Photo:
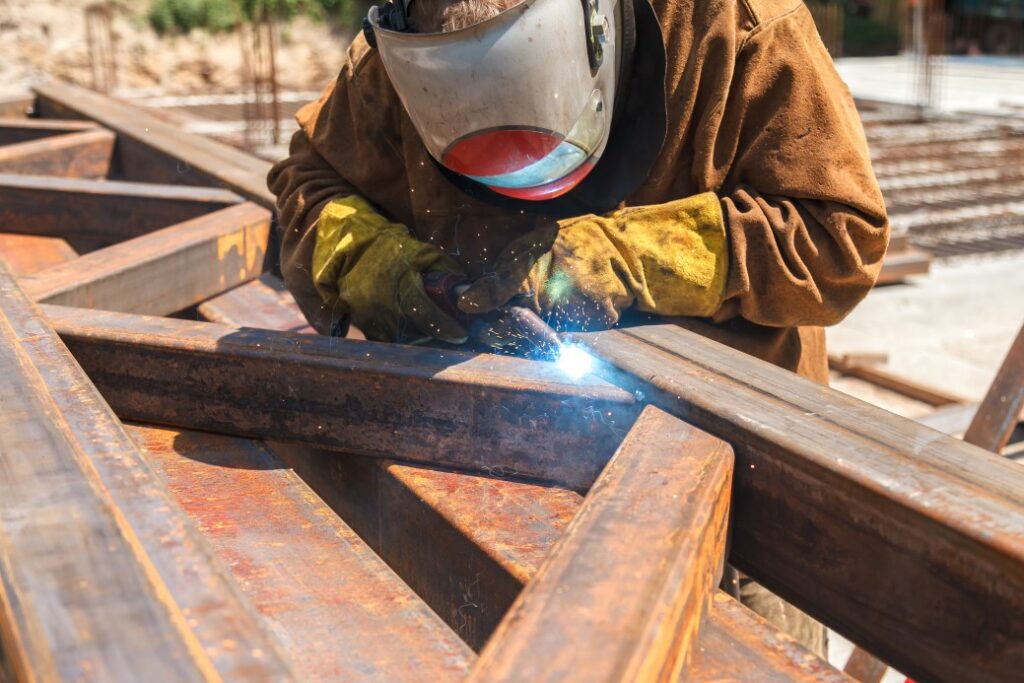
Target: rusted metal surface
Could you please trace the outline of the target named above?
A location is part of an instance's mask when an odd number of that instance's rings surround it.
[[[729,445],[655,408],[646,408],[586,497],[578,514],[496,630],[469,676],[469,681],[674,680],[688,670],[690,654],[723,571],[733,459]]]
[[[249,202],[245,202],[96,251],[24,279],[23,286],[30,297],[40,302],[116,311],[166,315],[182,310],[226,289],[259,276],[263,268],[271,218],[269,211]]]
[[[0,399],[0,501],[0,587],[1,638],[6,664],[20,680],[241,680],[283,680],[291,677],[266,635],[159,480],[152,473],[96,391],[34,307],[18,289],[6,267],[0,264]]]
[[[248,199],[268,208],[274,208],[274,198],[266,186],[266,176],[272,164],[218,142],[183,133],[177,126],[162,120],[139,108],[69,84],[42,84],[34,87],[37,113],[48,118],[89,119],[118,133],[118,142],[113,163],[112,177],[143,182],[191,184],[230,188]],[[165,225],[178,221],[168,220]]]
[[[844,672],[860,683],[880,683],[888,668],[886,664],[859,647],[855,647],[844,668]]]
[[[96,180],[40,177],[0,173],[0,223],[4,231],[59,237],[67,240],[77,247],[74,240],[81,239],[94,248],[107,246],[241,202],[241,198],[226,190],[180,186],[169,186]]]
[[[67,134],[100,130],[96,122],[88,121],[37,119],[11,117],[6,119],[0,116],[0,145],[9,145],[44,139]]]
[[[579,509],[583,498],[577,493],[557,487],[347,455],[338,456],[295,445],[275,443],[272,448],[397,571],[473,648],[481,649],[524,585],[529,581]],[[847,681],[846,677],[732,600],[728,609],[713,609],[701,637],[691,673],[693,680],[722,681]],[[280,321],[279,309],[291,310],[293,316],[301,315],[291,297],[274,286],[278,301],[269,317],[263,308],[245,307],[246,300],[232,301],[244,287],[218,297],[227,323],[272,329]]]
[[[348,455],[341,456],[291,444],[273,443],[273,449],[334,509],[340,514],[401,577],[473,648],[482,648],[511,604],[572,519],[582,501],[580,494],[559,488]]]
[[[198,310],[205,320],[227,324],[243,325],[283,331],[298,332],[314,334],[315,330],[308,324],[291,295],[285,289],[281,280],[267,273],[259,278],[210,299],[201,304]]]
[[[396,457],[470,470],[543,478],[581,489],[590,485],[632,423],[638,409],[633,395],[590,376],[575,380],[558,376],[552,365],[520,359],[234,327],[216,324],[55,307],[45,308],[59,332],[121,418],[215,431],[253,438],[272,438],[384,457]]]
[[[0,119],[21,119],[27,117],[33,107],[35,99],[33,95],[27,91],[15,90],[0,96]]]
[[[982,401],[963,438],[967,442],[996,453],[1001,452],[1019,423],[1024,405],[1024,328],[1023,326],[1011,346],[986,395]]]
[[[779,683],[796,681],[826,683],[852,683],[850,678],[796,643],[793,638],[745,607],[721,590],[715,594],[710,613],[695,648],[687,680],[696,683]]]
[[[923,679],[988,681],[1007,680],[1023,667],[1024,651],[1015,646],[1024,636],[1024,514],[1024,471],[1011,462],[707,340],[675,326],[657,325],[583,335],[598,355],[625,372],[609,371],[620,384],[644,393],[645,399],[714,434],[727,438],[737,453],[733,547],[730,562],[772,590],[912,676]]]
[[[4,260],[15,276],[23,277],[62,263],[77,257],[77,252],[61,238],[5,233],[0,233],[0,259]]]
[[[0,173],[14,173],[31,175],[82,178],[103,178],[108,174],[115,140],[114,134],[107,130],[98,129],[89,131],[54,136],[0,147]]]
[[[274,634],[284,655],[293,663],[297,677],[306,681],[432,681],[459,680],[476,656],[286,464],[259,442],[204,433],[134,425],[127,428],[150,464],[168,481],[168,485]]]

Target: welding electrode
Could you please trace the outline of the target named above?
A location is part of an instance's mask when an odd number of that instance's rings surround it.
[[[456,303],[459,295],[468,288],[464,276],[448,273],[430,272],[423,275],[424,286],[431,299],[447,313],[458,319],[467,327],[471,340],[494,350],[537,358],[556,358],[562,343],[556,332],[531,308],[511,304],[489,313],[478,315],[468,315],[458,310]]]

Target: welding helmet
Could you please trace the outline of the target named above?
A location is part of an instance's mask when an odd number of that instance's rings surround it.
[[[407,0],[395,0],[371,9],[365,24],[368,39],[378,50],[388,76],[429,154],[445,168],[511,198],[539,201],[554,198],[576,187],[596,165],[608,143],[620,57],[616,31],[621,18],[619,0],[525,0],[489,19],[466,28],[444,33],[413,33],[408,28]]]

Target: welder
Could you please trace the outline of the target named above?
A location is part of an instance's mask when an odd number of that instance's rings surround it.
[[[300,113],[289,156],[272,169],[268,183],[278,199],[284,280],[313,325],[324,334],[344,335],[351,322],[370,339],[412,343],[430,339],[460,344],[470,336],[466,321],[514,305],[530,308],[557,331],[616,326],[624,313],[655,314],[815,380],[828,381],[823,326],[837,323],[868,293],[879,272],[890,232],[853,99],[838,76],[802,0],[391,0],[371,11],[336,81]],[[823,628],[751,583],[745,601],[819,652],[823,649]],[[431,295],[425,282],[459,282],[453,307]]]

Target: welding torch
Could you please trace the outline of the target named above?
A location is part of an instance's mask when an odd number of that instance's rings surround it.
[[[491,312],[475,315],[467,314],[459,310],[456,303],[459,297],[469,286],[464,275],[438,272],[430,272],[423,275],[424,287],[428,295],[439,307],[466,327],[471,341],[491,350],[525,356],[537,359],[558,360],[562,347],[562,341],[556,332],[532,309],[512,303]]]

